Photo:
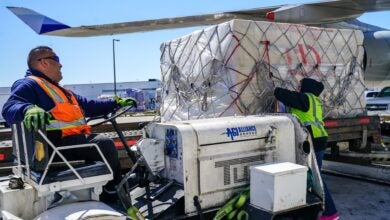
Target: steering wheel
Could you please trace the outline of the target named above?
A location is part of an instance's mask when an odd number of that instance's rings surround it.
[[[94,124],[90,124],[91,127],[95,127],[105,123],[110,122],[114,120],[118,117],[129,111],[134,106],[126,106],[115,110],[112,112],[102,116],[92,117],[88,119],[87,118],[87,122],[93,121],[99,119],[105,119],[102,121],[100,121]]]

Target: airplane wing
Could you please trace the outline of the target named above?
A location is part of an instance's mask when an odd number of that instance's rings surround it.
[[[268,7],[209,14],[169,18],[147,20],[108,24],[71,27],[29,9],[21,7],[7,7],[10,10],[37,33],[45,35],[73,37],[82,37],[119,34],[139,32],[178,28],[216,24],[233,19],[266,20],[281,22],[295,23],[313,25],[318,24],[333,23],[356,18],[366,12],[390,10],[390,0],[335,0],[301,4],[293,4]]]

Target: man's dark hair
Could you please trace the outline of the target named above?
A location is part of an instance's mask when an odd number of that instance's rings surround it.
[[[47,56],[49,56],[53,54],[53,49],[47,46],[38,46],[32,49],[31,49],[28,55],[27,62],[29,69],[32,69],[34,66],[34,62],[38,61],[38,60]]]

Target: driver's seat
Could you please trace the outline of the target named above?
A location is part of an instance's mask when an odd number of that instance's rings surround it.
[[[84,197],[80,200],[98,200],[98,196],[102,191],[102,186],[113,178],[113,173],[104,156],[96,144],[86,144],[66,146],[57,147],[53,145],[47,137],[44,131],[40,130],[37,132],[30,132],[25,128],[23,123],[12,125],[13,147],[13,153],[16,159],[17,165],[13,170],[14,174],[20,177],[34,188],[38,192],[38,196],[42,197],[62,191],[79,191],[86,188],[91,193],[83,193]],[[104,162],[98,161],[94,161],[87,164],[79,161],[68,161],[61,153],[62,150],[85,147],[92,147],[96,148]],[[53,162],[55,156],[61,157],[61,162],[57,163]]]

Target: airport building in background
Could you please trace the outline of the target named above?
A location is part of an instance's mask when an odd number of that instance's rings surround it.
[[[105,95],[110,96],[114,95],[114,83],[87,83],[85,84],[74,84],[64,85],[64,87],[72,91],[77,94],[85,97],[91,99],[95,99]],[[126,92],[130,89],[137,89],[141,90],[145,93],[148,98],[155,98],[156,94],[156,89],[162,87],[161,81],[157,79],[150,79],[147,81],[125,82],[117,82],[116,84],[117,95],[121,97],[125,97],[127,96]],[[0,94],[4,96],[9,96],[11,87],[0,87]]]
[[[64,87],[72,91],[77,94],[78,94],[90,99],[94,99],[105,96],[109,97],[114,95],[114,87],[113,83],[91,83],[87,84],[74,84],[64,85]],[[150,79],[147,81],[125,82],[120,82],[116,83],[116,92],[119,97],[124,97],[128,96],[128,89],[137,89],[142,90],[145,94],[147,99],[151,99],[156,97],[156,89],[161,87],[161,81],[157,79]]]
[[[158,94],[156,94],[156,90],[159,91],[162,86],[161,81],[157,79],[150,79],[147,81],[125,82],[120,82],[116,83],[116,90],[118,97],[124,97],[133,96],[130,94],[134,94],[138,97],[133,98],[136,98],[139,104],[137,111],[153,110],[159,105],[160,99]],[[104,98],[110,98],[114,97],[114,83],[89,83],[87,84],[74,84],[64,85],[64,87],[72,91],[77,94],[85,97],[89,99]],[[10,87],[0,87],[0,112],[4,104],[8,98],[10,93]],[[139,93],[134,93],[134,91],[141,91],[143,97],[140,97]],[[0,124],[5,122],[0,114]]]

